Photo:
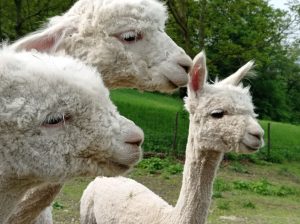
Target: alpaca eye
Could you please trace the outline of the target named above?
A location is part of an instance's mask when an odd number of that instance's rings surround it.
[[[132,31],[127,31],[125,32],[118,35],[117,34],[117,38],[123,42],[128,43],[133,43],[138,41],[142,39],[143,39],[143,37],[141,33],[140,32]]]
[[[42,126],[47,127],[56,127],[64,125],[66,121],[70,120],[71,116],[67,114],[49,114],[46,118],[42,124]]]
[[[217,110],[213,110],[210,115],[211,115],[211,117],[218,119],[223,117],[225,115],[225,111],[221,109],[215,109]]]

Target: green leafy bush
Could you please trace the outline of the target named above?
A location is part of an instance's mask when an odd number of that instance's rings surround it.
[[[216,191],[217,192],[213,192],[213,196],[211,197],[216,198],[223,198],[222,192]]]
[[[255,204],[250,201],[247,201],[243,203],[243,207],[245,208],[249,208],[254,209],[256,208]]]
[[[236,162],[232,162],[229,168],[229,169],[234,171],[238,173],[249,173],[249,172],[246,167],[241,164],[242,163]]]
[[[241,181],[234,181],[233,183],[234,189],[241,190],[245,190],[250,191],[261,195],[270,196],[268,195],[277,196],[283,196],[292,195],[296,193],[297,192],[293,189],[288,187],[282,186],[277,186],[273,184],[272,184],[266,180],[264,180],[253,182],[247,181],[243,181],[239,180]]]
[[[182,172],[183,170],[183,165],[169,158],[163,159],[153,157],[151,158],[145,159],[141,161],[138,165],[138,167],[143,169],[150,173],[151,174],[159,174],[163,173],[165,174],[174,175]]]
[[[221,210],[230,210],[230,205],[228,201],[222,201],[218,203],[217,207]]]
[[[218,178],[217,178],[214,183],[214,191],[219,192],[230,191],[232,188],[230,184],[231,183],[229,183],[222,179]]]
[[[52,209],[60,210],[64,208],[64,206],[58,202],[56,201],[55,201],[52,206],[54,208]]]

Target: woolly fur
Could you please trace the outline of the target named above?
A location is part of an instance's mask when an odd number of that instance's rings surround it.
[[[253,107],[248,89],[244,89],[240,86],[235,86],[222,82],[212,85],[206,83],[206,68],[204,52],[196,57],[190,77],[188,88],[189,95],[185,101],[185,105],[190,114],[190,124],[182,186],[179,198],[175,207],[171,206],[157,195],[144,186],[133,180],[124,177],[110,178],[99,177],[90,183],[84,192],[81,201],[81,224],[126,224],[142,224],[146,223],[157,224],[205,224],[211,199],[213,182],[220,162],[225,152],[234,150],[241,153],[253,153],[263,144],[263,131],[254,117]],[[239,72],[238,77],[244,77],[248,72],[244,69]]]
[[[191,60],[181,48],[177,46],[171,38],[164,32],[167,15],[167,11],[165,6],[160,2],[156,0],[78,0],[69,11],[62,15],[51,18],[44,28],[21,39],[12,44],[11,48],[18,51],[34,49],[52,54],[65,55],[70,55],[79,59],[87,64],[95,66],[101,73],[105,85],[109,88],[129,87],[144,90],[166,92],[172,92],[180,86],[186,85],[187,81],[187,72],[191,65]],[[129,32],[133,32],[137,34],[141,34],[143,38],[134,42],[128,43],[122,40],[121,36]],[[22,213],[18,211],[16,216],[10,218],[9,223],[13,224],[17,222],[21,224],[18,219],[22,217]],[[41,209],[50,204],[40,201],[40,203],[36,203],[36,209]],[[28,202],[24,201],[24,206],[28,206]],[[54,198],[50,194],[48,198]],[[27,199],[29,200],[36,201],[36,199]],[[22,209],[22,203],[19,208]],[[29,215],[27,218],[31,219]]]
[[[0,49],[0,188],[0,223],[4,223],[8,216],[26,191],[33,187],[46,182],[51,183],[62,183],[66,180],[77,176],[104,175],[117,175],[124,172],[139,160],[141,153],[139,147],[125,143],[133,136],[139,135],[142,141],[143,132],[130,121],[120,115],[110,100],[108,90],[104,85],[97,71],[76,60],[66,57],[55,57],[44,54],[29,52],[16,53],[7,49]],[[50,121],[58,124],[49,124]]]
[[[109,88],[129,87],[143,90],[169,92],[187,83],[187,71],[191,65],[191,60],[180,47],[178,47],[168,35],[164,32],[165,22],[167,18],[166,7],[157,0],[79,0],[70,10],[61,16],[58,16],[51,19],[45,28],[18,41],[12,45],[12,48],[19,50],[32,48],[43,51],[64,53],[79,58],[86,63],[95,66],[102,74],[105,85]],[[129,32],[133,32],[137,35],[141,35],[142,39],[129,42],[123,40],[121,36]]]

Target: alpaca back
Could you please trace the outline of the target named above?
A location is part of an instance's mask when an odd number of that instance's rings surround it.
[[[114,224],[119,224],[124,223],[128,224],[157,223],[163,223],[161,219],[163,217],[171,211],[173,207],[157,195],[143,185],[129,178],[119,177],[114,178],[98,177],[88,185],[82,196],[80,209],[81,219],[81,223]]]

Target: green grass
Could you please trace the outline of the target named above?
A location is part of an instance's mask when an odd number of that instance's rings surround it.
[[[271,122],[271,156],[265,161],[260,160],[266,157],[266,146],[260,152],[250,156],[238,156],[233,153],[227,156],[231,161],[226,160],[222,165],[214,185],[213,200],[210,210],[208,224],[224,224],[229,223],[246,224],[280,224],[284,223],[295,224],[300,223],[300,164],[300,126],[293,125],[276,122]],[[183,101],[177,98],[154,93],[143,93],[133,90],[116,90],[111,92],[111,97],[122,114],[132,120],[145,131],[145,141],[143,145],[144,151],[153,151],[169,153],[176,155],[183,155],[185,151],[186,140],[188,131],[188,115],[183,108]],[[166,159],[150,158],[142,161],[130,176],[152,190],[173,205],[176,203],[181,185],[182,164],[172,159]],[[67,183],[56,199],[53,208],[55,224],[79,224],[79,201],[83,191],[92,178],[79,178]],[[175,118],[178,111],[178,123],[177,144],[173,151],[173,145]],[[266,131],[268,121],[259,121]],[[276,164],[267,161],[282,163]],[[248,163],[249,159],[252,163]]]
[[[145,136],[145,141],[143,147],[145,151],[153,151],[169,153],[176,155],[183,155],[185,151],[186,142],[188,130],[188,115],[183,106],[183,101],[178,98],[156,93],[143,93],[133,90],[115,90],[111,92],[111,98],[117,106],[121,114],[132,120],[144,130]],[[254,161],[261,158],[264,158],[272,162],[283,162],[283,160],[290,160],[300,161],[300,126],[276,122],[264,121],[260,121],[261,124],[265,131],[265,141],[267,144],[267,123],[271,122],[271,156],[267,159],[267,147],[261,149],[260,153],[256,155],[246,156]],[[173,147],[174,131],[176,114],[178,111],[178,126],[176,147]],[[245,157],[245,156],[229,155],[229,157],[241,159]]]
[[[142,93],[132,90],[116,90],[111,92],[111,98],[117,106],[121,114],[132,120],[144,130],[145,136],[145,141],[143,147],[146,151],[168,152],[172,151],[173,154],[181,154],[184,152],[188,127],[188,115],[183,109],[183,104],[182,100],[168,96],[152,93]],[[177,146],[174,151],[172,145],[173,143],[175,122],[176,114],[178,111],[178,123]]]
[[[265,141],[267,145],[267,124],[270,123],[271,125],[271,130],[270,134],[271,138],[271,162],[273,158],[274,162],[278,161],[276,160],[281,160],[282,158],[289,161],[294,160],[300,161],[300,126],[289,124],[277,122],[266,121],[262,121],[260,122],[265,131]],[[267,147],[265,147],[261,150],[266,153],[267,149]]]
[[[238,166],[233,162],[224,161],[220,166],[214,186],[214,194],[209,214],[209,220],[208,224],[230,224],[234,223],[241,224],[280,224],[285,223],[292,224],[296,224],[300,223],[300,164],[296,162],[277,164],[267,163],[263,165],[259,165],[251,163],[246,163],[240,164],[248,173],[242,173],[237,170],[232,169],[232,166]],[[173,174],[167,171],[170,167],[175,166],[182,167],[182,162],[179,163],[171,159],[164,159],[153,158],[143,160],[142,163],[128,176],[145,185],[171,204],[175,205],[178,198],[181,185],[182,173],[177,171]],[[79,224],[79,201],[83,190],[92,179],[78,178],[66,184],[56,200],[53,209],[55,224],[67,224],[72,223]],[[287,193],[278,193],[283,188],[288,189]],[[234,219],[234,221],[229,220]]]

